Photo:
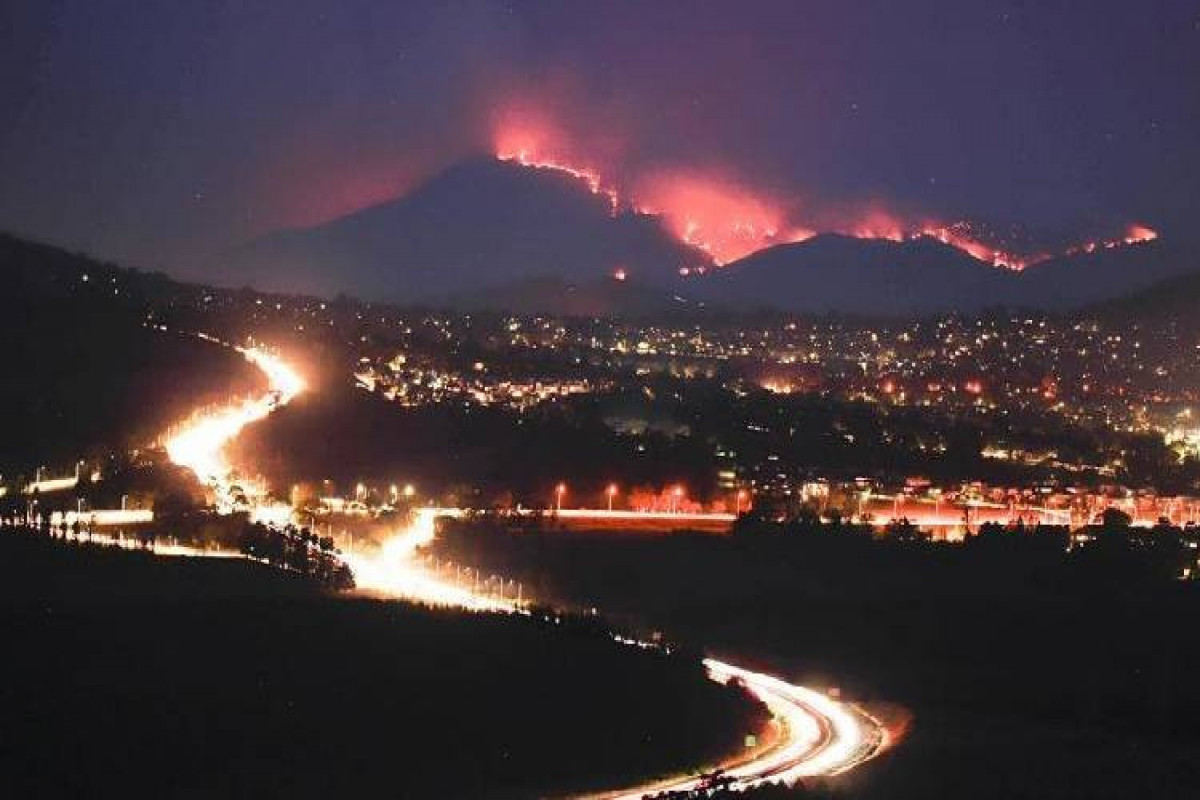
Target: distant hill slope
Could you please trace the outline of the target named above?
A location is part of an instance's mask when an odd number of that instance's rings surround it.
[[[214,278],[229,285],[330,294],[344,292],[399,303],[426,302],[451,295],[467,296],[483,288],[551,274],[567,281],[592,281],[621,267],[644,281],[666,282],[681,267],[708,263],[709,256],[676,240],[656,217],[622,211],[614,216],[606,198],[570,176],[486,158],[466,161],[445,171],[406,196],[315,227],[279,232],[223,255],[212,264]]]
[[[1116,297],[1199,266],[1195,257],[1158,241],[1057,258],[1014,273],[995,268],[954,247],[926,237],[899,242],[826,234],[802,242],[769,247],[700,277],[680,281],[680,267],[713,266],[709,254],[678,240],[657,216],[623,210],[614,214],[606,194],[591,192],[586,182],[563,172],[528,167],[487,157],[464,161],[433,177],[408,195],[317,226],[273,233],[224,254],[207,266],[215,282],[264,290],[332,295],[342,293],[404,305],[453,303],[461,307],[553,312],[580,305],[578,287],[595,284],[620,268],[642,284],[718,308],[898,315],[959,311],[968,313],[996,305],[1061,311]],[[555,280],[577,289],[549,291],[545,280]],[[593,296],[582,313],[608,308]]]
[[[970,309],[983,307],[1005,292],[1010,276],[977,260],[962,251],[928,238],[902,242],[862,239],[826,233],[800,243],[779,245],[759,252],[686,284],[688,292],[713,304],[731,305],[740,309],[769,308],[808,312],[832,311],[859,314],[897,314],[926,313],[949,308]]]
[[[50,247],[0,235],[0,338],[11,369],[0,383],[0,475],[30,474],[44,464],[55,474],[77,458],[144,444],[203,403],[261,387],[261,374],[232,351],[206,344],[192,337],[152,330],[144,325],[148,300],[185,289],[166,277],[124,269]]]
[[[1166,280],[1200,270],[1200,258],[1197,253],[1161,240],[1057,258],[1037,265],[1019,274],[1015,290],[1017,303],[1031,307],[1051,309],[1076,309],[1135,293]]]
[[[1193,326],[1200,327],[1200,270],[1180,276],[1167,279],[1134,294],[1097,304],[1085,309],[1088,315],[1110,320],[1142,320],[1186,317],[1193,321]]]
[[[1001,306],[1057,311],[1075,309],[1127,294],[1200,266],[1194,255],[1158,241],[1054,259],[1017,273],[994,268],[951,246],[926,237],[902,242],[862,239],[836,235],[822,235],[800,243],[780,245],[759,252],[686,284],[684,293],[714,305],[731,305],[741,309],[772,308],[790,311],[888,315],[909,315],[951,311],[970,312]]]

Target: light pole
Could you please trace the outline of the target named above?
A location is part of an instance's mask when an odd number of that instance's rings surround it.
[[[566,494],[566,487],[565,483],[559,482],[555,488],[556,513],[561,512],[563,496]]]
[[[609,484],[606,490],[608,511],[612,513],[614,499],[618,490],[617,484]]]
[[[673,490],[672,495],[672,513],[679,513],[682,499],[685,491],[681,485],[676,485]]]
[[[746,498],[746,494],[745,490],[737,490],[735,497],[735,515],[740,516],[743,502]]]

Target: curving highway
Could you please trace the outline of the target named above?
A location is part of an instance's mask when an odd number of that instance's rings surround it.
[[[233,482],[232,468],[225,456],[224,449],[247,425],[262,419],[290,402],[305,389],[305,382],[296,371],[275,354],[258,347],[235,347],[237,351],[262,371],[268,382],[268,391],[261,396],[199,412],[168,435],[165,442],[165,449],[171,461],[192,471],[200,482],[214,492],[218,512],[225,513],[235,510],[248,498],[255,518],[264,521],[278,521],[276,517],[290,518],[292,509],[258,502],[266,496],[265,488],[245,481]],[[211,337],[200,334],[201,339],[223,346],[230,346]]]
[[[804,777],[839,774],[876,755],[887,743],[887,732],[877,720],[849,705],[820,692],[710,657],[704,663],[710,678],[723,683],[737,679],[770,710],[776,734],[767,743],[722,766],[719,781],[736,791],[775,781],[792,784]],[[215,491],[218,510],[228,512],[247,500],[256,519],[291,518],[291,506],[265,504],[261,487],[235,486],[222,449],[245,427],[290,402],[305,386],[299,375],[278,357],[258,348],[237,349],[265,373],[270,390],[263,396],[199,414],[168,438],[165,446],[172,461],[193,471],[201,482]],[[376,555],[352,554],[345,556],[361,588],[439,606],[457,607],[478,612],[527,613],[521,600],[479,591],[474,586],[426,568],[418,558],[419,548],[433,541],[438,516],[462,513],[456,509],[425,509],[416,511],[410,523],[390,537]],[[714,776],[691,775],[592,796],[596,800],[636,800],[652,794],[701,790],[712,784]],[[653,643],[617,638],[629,646],[652,649]]]
[[[721,783],[737,791],[777,781],[791,785],[805,777],[837,775],[878,754],[888,743],[885,726],[857,708],[821,692],[710,657],[703,662],[711,679],[723,683],[736,679],[769,709],[777,736],[774,740],[723,766],[720,775]],[[456,510],[424,508],[416,512],[411,523],[392,536],[377,555],[355,555],[347,558],[362,588],[433,605],[487,612],[526,613],[522,604],[516,600],[480,593],[440,572],[426,569],[416,557],[419,547],[434,541],[437,516],[461,513]],[[635,800],[658,793],[696,791],[707,787],[713,776],[689,775],[606,793],[589,795],[587,800]],[[619,642],[638,648],[656,648],[654,643],[616,637]]]
[[[788,683],[779,678],[709,658],[704,661],[710,678],[723,683],[735,678],[769,709],[779,734],[778,739],[739,761],[727,764],[718,774],[722,785],[738,792],[769,783],[793,784],[805,777],[837,775],[876,755],[885,745],[886,733],[877,721],[854,708],[814,690]],[[593,796],[588,800],[640,800],[648,795],[692,792],[712,786],[714,775],[689,776],[646,784],[616,792]]]

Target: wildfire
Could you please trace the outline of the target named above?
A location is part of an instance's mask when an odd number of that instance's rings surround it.
[[[537,137],[528,134],[510,133],[497,139],[495,157],[500,161],[517,163],[525,167],[549,171],[565,175],[584,183],[592,194],[603,196],[608,202],[611,214],[616,215],[622,207],[622,200],[617,190],[606,184],[597,170],[571,164],[566,161],[552,157],[536,145]]]
[[[1158,238],[1158,232],[1146,226],[1134,224],[1130,226],[1123,236],[1111,239],[1092,241],[1077,245],[1067,250],[1066,255],[1076,255],[1082,253],[1092,253],[1102,250],[1109,250],[1151,242]]]
[[[1028,254],[1020,254],[990,247],[982,242],[980,237],[973,232],[969,223],[960,222],[949,225],[924,227],[915,235],[931,237],[962,250],[976,258],[997,267],[1019,271],[1055,258],[1089,253],[1145,243],[1157,239],[1157,232],[1143,225],[1131,225],[1123,235],[1114,238],[1092,240],[1070,246],[1063,250]]]
[[[719,266],[781,241],[779,234],[785,223],[785,214],[780,205],[760,194],[730,180],[684,170],[664,170],[644,176],[637,183],[637,195],[650,206],[660,210],[669,227],[679,239],[707,253],[715,264]]]
[[[1020,271],[1038,260],[1044,260],[1046,256],[1023,257],[991,247],[971,237],[963,231],[964,223],[957,223],[953,225],[931,226],[923,229],[915,235],[930,237],[968,253],[972,257],[996,267]]]
[[[569,176],[582,183],[591,193],[605,197],[614,216],[623,209],[660,216],[668,228],[679,240],[705,252],[715,264],[721,265],[780,241],[793,241],[813,235],[808,229],[796,227],[788,237],[778,236],[786,218],[779,204],[727,178],[719,178],[688,170],[661,170],[638,177],[632,185],[620,188],[592,165],[592,159],[578,158],[552,126],[526,115],[504,119],[494,137],[494,155],[498,160]]]
[[[1143,225],[1131,225],[1122,236],[1081,242],[1062,249],[1038,249],[1014,243],[1012,233],[1000,235],[972,222],[912,221],[877,204],[818,215],[822,222],[801,218],[785,203],[725,175],[692,169],[664,168],[636,175],[623,186],[604,176],[591,159],[580,158],[557,129],[540,119],[524,116],[506,119],[493,138],[496,159],[565,175],[581,182],[593,194],[605,197],[613,216],[623,209],[660,216],[668,230],[681,241],[706,253],[714,266],[719,267],[775,244],[801,242],[825,231],[861,238],[901,242],[929,236],[994,267],[1018,271],[1052,259],[1149,242],[1157,238],[1156,231]],[[695,265],[684,265],[680,274],[699,275],[705,271]]]

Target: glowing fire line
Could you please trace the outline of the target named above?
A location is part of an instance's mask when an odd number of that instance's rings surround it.
[[[569,176],[583,183],[591,193],[607,198],[611,215],[616,215],[622,207],[662,217],[671,233],[681,242],[703,251],[717,268],[775,244],[800,242],[817,235],[819,226],[792,222],[780,205],[742,187],[688,173],[663,173],[637,183],[639,195],[648,194],[648,204],[605,181],[597,170],[547,155],[529,143],[539,138],[518,132],[498,137],[501,141],[527,143],[499,145],[494,154],[498,160]],[[846,224],[826,226],[825,231],[861,238],[900,241],[929,237],[956,248],[993,267],[1018,271],[1057,258],[1119,248],[1153,241],[1159,234],[1145,225],[1131,225],[1121,237],[1085,241],[1057,251],[1019,253],[989,244],[969,223],[907,222],[876,207],[854,214]],[[682,275],[703,274],[704,268],[686,264],[680,271]]]

